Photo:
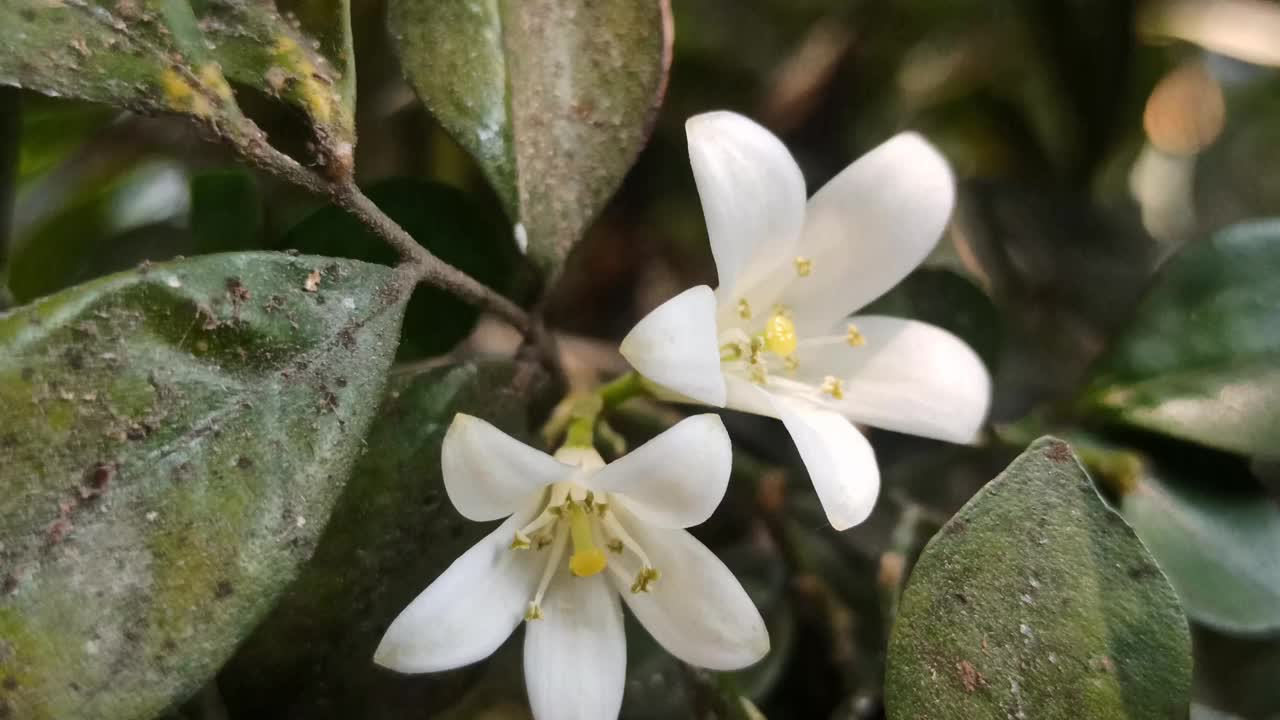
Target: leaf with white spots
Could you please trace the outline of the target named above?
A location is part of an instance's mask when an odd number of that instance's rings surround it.
[[[1121,517],[1105,506],[1067,444],[1052,438],[1041,438],[973,498],[929,542],[913,570],[893,627],[888,651],[885,698],[891,720],[973,720],[1109,718],[1179,720],[1186,717],[1190,700],[1191,667],[1189,630],[1173,590],[1149,553]]]
[[[150,717],[203,686],[268,610],[308,556],[357,456],[397,346],[404,304],[390,268],[341,259],[245,252],[160,264],[77,286],[0,316],[0,488],[0,637],[1,717],[69,720]],[[324,278],[316,293],[304,292],[303,280],[315,270]]]

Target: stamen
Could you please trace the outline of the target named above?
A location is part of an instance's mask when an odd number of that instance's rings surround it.
[[[744,297],[737,302],[737,310],[740,318],[744,320],[750,319],[752,314],[750,306],[748,302]]]
[[[795,268],[798,276],[802,277],[806,277],[810,275],[812,271],[812,261],[804,256],[796,256],[794,259]]]
[[[624,545],[620,540],[614,539],[606,544],[606,548],[611,552],[615,554],[621,554],[624,549]]]
[[[652,566],[647,556],[636,542],[618,521],[615,515],[611,513],[602,520],[603,527],[607,534],[612,537],[624,547],[640,558],[643,567],[651,568]]]
[[[785,358],[784,361],[785,368],[787,372],[792,373],[796,372],[800,366],[798,359],[793,355]]]
[[[568,494],[568,489],[558,484],[552,487],[551,497],[547,507],[530,523],[517,531],[510,546],[511,550],[524,550],[529,549],[530,542],[540,531],[558,520],[561,514],[561,505],[566,501]],[[546,543],[539,542],[539,548]]]
[[[866,339],[853,323],[849,323],[847,327],[847,333],[846,342],[853,347],[857,347],[865,345]]]
[[[638,572],[635,580],[630,589],[633,594],[645,593],[650,592],[650,584],[660,579],[660,572],[653,567],[645,566]]]
[[[787,357],[794,353],[798,343],[794,322],[782,310],[776,310],[767,323],[764,335],[765,344],[769,351],[781,357]]]
[[[843,399],[844,395],[843,384],[842,380],[834,376],[826,376],[821,387],[821,391],[830,395],[837,400]]]
[[[549,556],[533,600],[531,600],[524,618],[528,621],[542,619],[541,602],[559,564],[565,550],[569,533],[563,525],[557,525],[556,531]]]
[[[720,347],[720,358],[722,362],[730,362],[740,360],[744,355],[742,346],[737,343],[726,343]]]
[[[569,562],[570,569],[577,577],[588,577],[600,573],[607,565],[607,558],[602,550],[594,545],[590,517],[581,503],[571,503],[568,508],[570,529],[574,550]]]

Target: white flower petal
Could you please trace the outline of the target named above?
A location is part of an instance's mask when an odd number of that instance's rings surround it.
[[[725,393],[724,380],[721,370],[716,319],[716,303],[713,291],[708,286],[697,286],[683,292],[652,311],[635,326],[622,341],[619,351],[641,375],[653,382],[698,402],[714,406],[723,406]]]
[[[446,492],[458,512],[470,520],[485,521],[501,518],[513,512],[529,496],[546,486],[569,477],[574,469],[511,437],[484,420],[464,414],[457,414],[450,426],[443,442],[441,461]]]
[[[730,440],[720,418],[713,414],[704,414],[685,419],[648,442],[604,467],[589,480],[590,488],[625,495],[631,510],[646,523],[665,528],[684,528],[704,522],[721,502],[728,484],[732,465],[732,453]]]
[[[627,604],[649,633],[672,655],[691,664],[715,670],[735,670],[755,663],[767,654],[770,644],[765,623],[748,595],[728,568],[707,548],[686,531],[654,528],[628,513],[626,505],[618,511],[619,519],[661,574],[648,593],[630,593],[630,581],[640,569],[639,562],[629,553],[618,559],[610,574]]]
[[[536,508],[532,507],[515,514],[457,559],[397,616],[385,633],[374,655],[376,664],[404,673],[421,673],[448,670],[479,661],[494,652],[521,621],[529,600],[533,597],[542,568],[534,555],[510,550],[508,546],[516,530],[531,519]]]
[[[845,530],[864,521],[873,509],[879,490],[880,480],[878,467],[871,446],[863,435],[848,419],[836,412],[817,408],[809,403],[773,396],[778,413],[796,445],[831,525],[837,530]]]
[[[725,110],[693,116],[686,122],[690,159],[703,209],[720,285],[718,292],[722,301],[736,302],[738,295],[780,261],[789,263],[804,223],[806,192],[803,175],[786,147],[770,131],[740,115]],[[770,299],[761,299],[761,307],[767,307]]]
[[[956,182],[946,161],[934,147],[916,133],[901,133],[865,154],[829,182],[809,200],[803,233],[793,252],[810,260],[810,274],[799,278],[790,264],[777,271],[794,277],[780,299],[783,304],[791,308],[801,333],[824,328],[884,294],[924,260],[941,236],[953,208]]]
[[[602,575],[583,578],[574,577],[563,567],[553,579],[542,604],[544,618],[527,624],[524,651],[524,670],[530,705],[537,720],[609,720],[617,717],[620,711],[625,681],[626,649],[622,612],[617,594]]]
[[[737,411],[777,418],[778,414],[769,393],[748,379],[739,375],[730,373],[725,376],[727,390],[725,407]]]
[[[854,421],[890,430],[959,443],[973,442],[988,412],[991,395],[991,379],[981,359],[965,342],[943,329],[919,321],[879,316],[856,316],[850,319],[865,339],[865,344],[855,347],[840,345],[798,353],[800,377],[816,384],[826,375],[842,378],[844,399],[826,403]],[[846,329],[843,323],[836,332],[843,335]]]

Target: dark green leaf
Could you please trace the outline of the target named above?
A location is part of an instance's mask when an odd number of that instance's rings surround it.
[[[925,268],[914,272],[895,288],[861,311],[866,314],[878,314],[916,319],[944,328],[967,342],[982,358],[989,368],[993,370],[1000,350],[1001,332],[1000,317],[991,300],[970,280],[950,270]]]
[[[393,273],[388,268],[345,260],[248,253],[211,256],[102,278],[0,316],[0,488],[0,579],[1,676],[7,679],[0,701],[10,717],[38,720],[148,718],[197,689],[220,667],[306,560],[359,451],[396,346],[403,305],[389,286]],[[311,273],[319,272],[318,289],[306,291]]]
[[[120,113],[115,109],[92,103],[45,97],[31,93],[22,95],[22,120],[18,175],[20,182],[27,182],[56,166],[91,135]]]
[[[310,564],[273,612],[222,673],[219,682],[234,717],[378,719],[434,716],[457,699],[476,675],[474,668],[432,675],[402,676],[380,669],[370,660],[389,622],[444,569],[493,526],[465,520],[451,507],[441,482],[440,449],[443,436],[456,411],[482,416],[516,436],[528,435],[529,404],[537,387],[516,388],[517,370],[510,362],[457,364],[394,377],[368,437],[367,450],[357,466]]]
[[[1205,482],[1191,482],[1146,462],[1130,491],[1118,499],[1119,508],[1161,566],[1178,593],[1189,618],[1229,632],[1262,632],[1280,628],[1280,506],[1262,492],[1220,488],[1208,493]]]
[[[187,179],[172,164],[152,162],[120,167],[102,175],[93,174],[81,179],[70,192],[71,198],[15,240],[8,275],[8,287],[19,302],[25,302],[110,273],[120,271],[147,258],[165,260],[194,249],[186,233],[174,225],[174,214],[183,212],[187,204]]]
[[[1173,590],[1132,530],[1102,502],[1068,445],[1054,438],[1041,438],[964,506],[927,545],[911,574],[890,639],[885,693],[890,719],[1074,718],[1181,719],[1188,713],[1191,672],[1189,631]]]
[[[1189,245],[1166,265],[1138,309],[1131,325],[1094,370],[1084,401],[1087,408],[1106,419],[1241,454],[1275,455],[1280,447],[1280,311],[1280,219],[1233,226],[1205,242]]]
[[[1234,713],[1248,720],[1272,720],[1280,716],[1280,685],[1275,681],[1280,675],[1280,637],[1241,638],[1220,634],[1198,626],[1193,626],[1193,638],[1195,650],[1195,676],[1194,691],[1196,700],[1223,711]]]
[[[448,186],[408,178],[386,181],[368,189],[368,196],[386,213],[435,255],[500,292],[507,290],[519,259],[502,226],[489,217],[463,192]],[[478,316],[478,310],[444,291],[423,286],[416,291],[406,311],[404,343],[401,358],[440,354],[449,350],[470,333]],[[293,227],[283,240],[284,245],[308,253],[348,257],[389,264],[396,262],[397,255],[363,223],[339,208],[331,206],[319,210]]]
[[[190,226],[197,252],[202,254],[254,248],[263,221],[263,208],[259,186],[252,174],[239,169],[198,173],[191,180],[191,199]]]
[[[389,5],[389,22],[406,74],[425,104],[463,147],[476,158],[517,225],[516,235],[527,237],[528,254],[547,276],[557,275],[567,255],[619,185],[645,141],[664,91],[670,55],[671,30],[668,4],[657,0],[538,0],[483,2],[476,0],[393,0]]]

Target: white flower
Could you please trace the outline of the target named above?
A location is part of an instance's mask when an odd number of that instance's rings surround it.
[[[760,660],[770,648],[767,631],[758,611],[730,571],[715,555],[683,529],[707,520],[724,495],[731,468],[731,442],[715,414],[691,417],[607,466],[592,448],[565,448],[553,457],[525,445],[478,418],[458,414],[445,436],[442,459],[445,487],[459,513],[475,521],[508,519],[454,562],[393,621],[376,652],[374,662],[399,672],[445,671],[481,660],[497,649],[523,619],[528,621],[524,649],[525,676],[533,714],[542,720],[598,720],[617,717],[623,696],[626,650],[619,594],[654,638],[679,660],[715,670],[739,669]]]
[[[897,284],[929,254],[945,226],[954,202],[954,179],[943,157],[917,134],[901,133],[854,162],[806,202],[805,182],[796,163],[777,137],[746,118],[726,111],[693,116],[686,124],[690,155],[720,282],[716,291],[701,285],[676,296],[642,319],[622,342],[621,353],[648,380],[691,401],[780,418],[792,436],[832,525],[840,531],[863,521],[870,512],[879,490],[879,473],[870,444],[850,421],[955,442],[973,441],[989,406],[990,378],[980,359],[964,342],[938,327],[915,321],[878,316],[848,316]]]

